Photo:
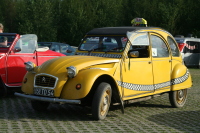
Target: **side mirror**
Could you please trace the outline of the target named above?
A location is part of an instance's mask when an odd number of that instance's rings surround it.
[[[129,53],[129,57],[130,57],[134,58],[139,57],[139,52],[137,51],[130,51]]]
[[[20,52],[21,50],[21,48],[20,47],[16,47],[15,49],[14,47],[14,52]]]

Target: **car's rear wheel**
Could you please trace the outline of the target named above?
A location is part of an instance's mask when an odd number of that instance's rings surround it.
[[[47,110],[48,107],[50,103],[48,102],[41,101],[35,100],[31,100],[31,104],[33,109],[37,111],[42,111]]]
[[[102,82],[102,84],[101,82],[97,88],[96,92],[95,92],[92,104],[92,115],[95,120],[101,120],[105,118],[108,112],[110,105],[111,101],[112,91],[111,87],[108,83]]]
[[[187,98],[187,89],[185,89],[181,90],[173,91],[169,92],[169,99],[172,106],[173,107],[178,108],[183,107],[186,102]]]

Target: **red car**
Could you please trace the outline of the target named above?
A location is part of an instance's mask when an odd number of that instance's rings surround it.
[[[50,59],[61,56],[66,56],[64,54],[52,51],[47,48],[38,48],[37,41],[37,36],[33,34],[21,35],[14,33],[0,33],[0,37],[6,37],[7,39],[7,47],[0,46],[0,95],[3,96],[7,95],[8,92],[11,92],[19,90],[21,86],[23,78],[26,72],[27,72],[24,66],[24,63],[29,61],[34,62],[36,65],[40,65],[44,62]]]

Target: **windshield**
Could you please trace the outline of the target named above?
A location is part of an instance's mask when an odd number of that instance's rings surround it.
[[[28,34],[24,35],[21,35],[19,40],[18,40],[16,45],[14,46],[17,47],[21,48],[20,54],[21,53],[29,53],[34,52],[34,51],[37,47],[37,36],[34,34]]]
[[[107,52],[122,52],[124,50],[127,40],[128,39],[124,36],[88,36],[84,38],[80,46],[79,45],[79,50],[84,51],[90,51]]]

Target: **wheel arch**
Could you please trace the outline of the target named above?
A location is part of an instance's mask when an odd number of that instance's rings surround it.
[[[87,104],[91,105],[94,94],[97,88],[100,83],[105,82],[109,84],[110,84],[110,85],[112,89],[112,95],[111,102],[114,103],[120,103],[120,96],[119,92],[118,87],[115,80],[114,79],[114,78],[109,75],[105,74],[101,75],[97,78],[92,86],[91,90],[88,95],[84,98],[82,100],[83,103],[87,103]],[[92,101],[90,102],[88,104],[88,101]]]

